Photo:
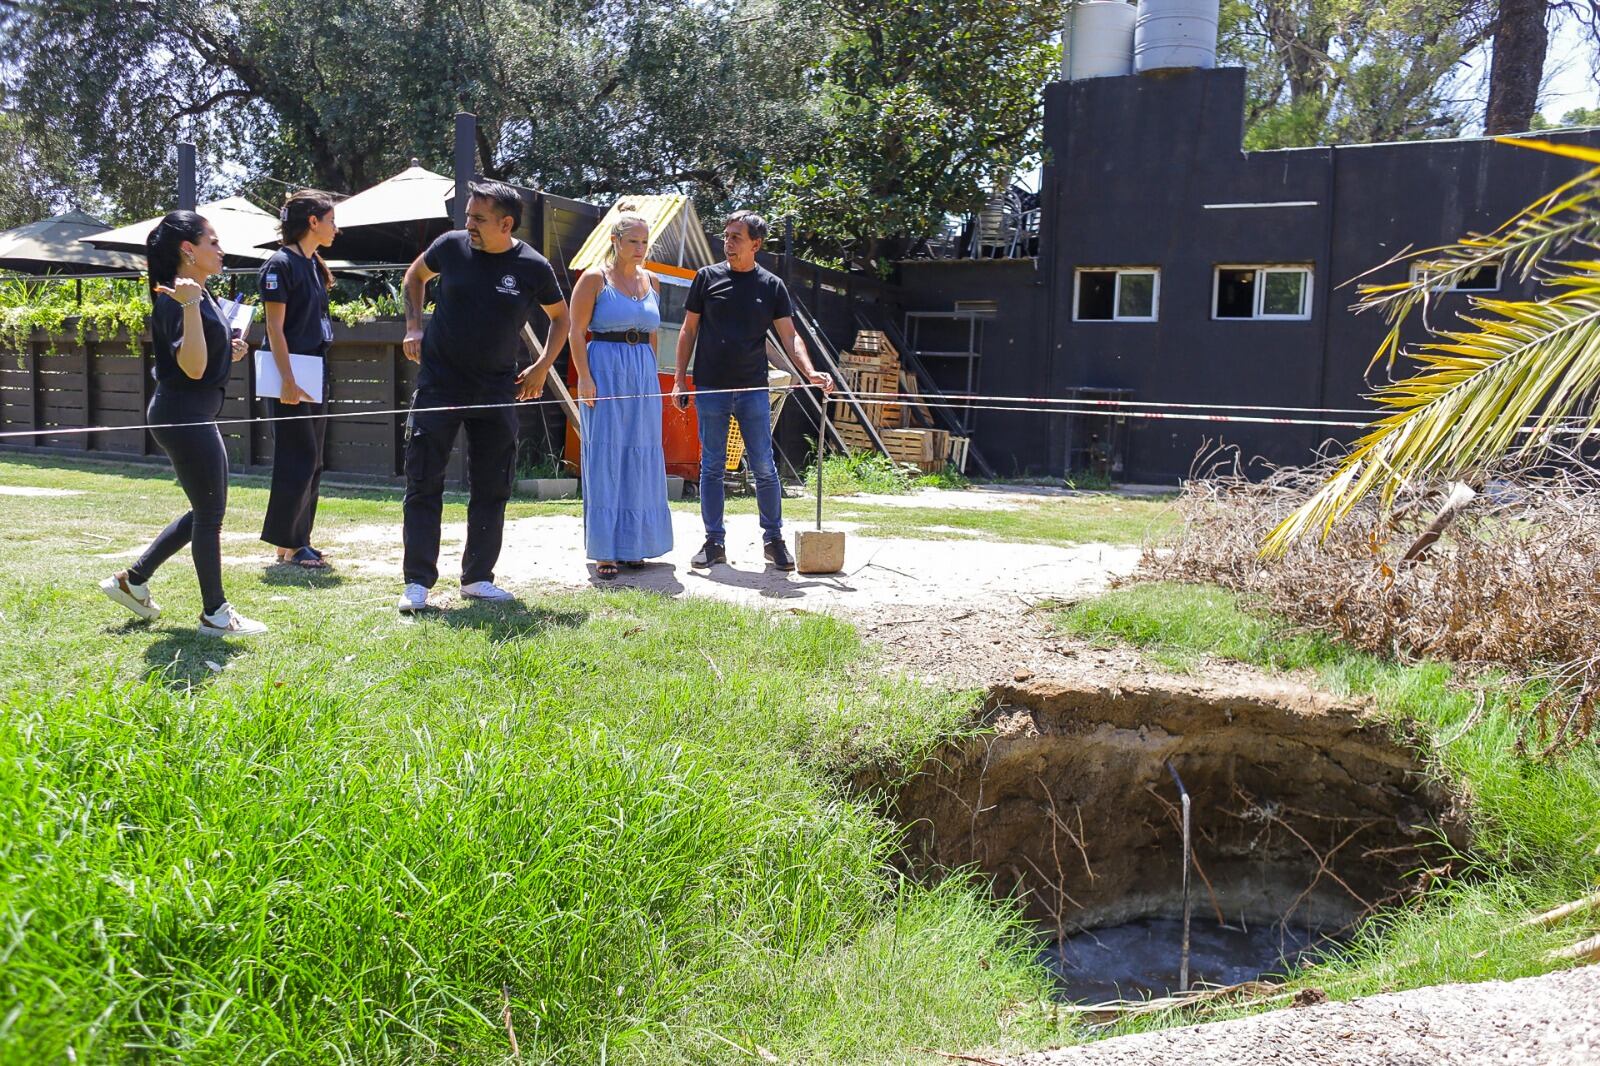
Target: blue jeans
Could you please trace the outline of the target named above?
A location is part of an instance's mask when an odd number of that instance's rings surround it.
[[[768,392],[761,391],[695,393],[701,454],[700,483],[701,511],[707,539],[720,544],[724,543],[724,480],[730,417],[737,420],[744,443],[746,460],[754,476],[760,521],[765,543],[782,539],[781,487],[774,459],[771,429],[771,408]]]

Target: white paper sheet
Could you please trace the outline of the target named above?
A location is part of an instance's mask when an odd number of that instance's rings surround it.
[[[316,403],[323,402],[323,383],[324,379],[323,356],[290,354],[290,361],[296,384]],[[282,380],[275,360],[270,350],[255,351],[255,372],[256,396],[264,398],[281,398]]]

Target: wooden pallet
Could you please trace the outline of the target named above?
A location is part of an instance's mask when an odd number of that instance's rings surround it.
[[[854,345],[854,352],[861,354],[875,354],[884,362],[899,363],[899,354],[884,332],[873,330],[859,330]]]

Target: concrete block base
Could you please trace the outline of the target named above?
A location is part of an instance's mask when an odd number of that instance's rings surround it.
[[[841,531],[813,530],[799,530],[795,536],[795,558],[798,572],[805,574],[827,574],[843,571],[845,555],[845,533]]]

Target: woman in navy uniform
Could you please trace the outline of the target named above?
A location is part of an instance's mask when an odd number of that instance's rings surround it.
[[[267,341],[282,381],[281,397],[266,399],[266,410],[274,432],[273,477],[260,539],[277,547],[277,562],[324,570],[327,566],[321,552],[311,545],[326,443],[326,362],[322,362],[322,402],[313,402],[303,383],[296,380],[290,354],[325,356],[332,339],[328,296],[334,280],[318,251],[332,243],[336,232],[333,197],[310,189],[289,195],[280,213],[282,247],[261,267],[259,290],[265,308]]]
[[[170,212],[146,239],[152,292],[151,336],[156,387],[147,412],[153,438],[171,459],[178,481],[190,503],[190,510],[172,521],[132,566],[99,583],[104,594],[142,619],[153,620],[161,614],[147,587],[160,565],[187,545],[190,549],[203,600],[198,632],[207,636],[248,636],[266,633],[266,626],[238,614],[227,602],[222,586],[220,536],[227,500],[229,460],[216,420],[221,409],[232,363],[246,354],[244,340],[230,337],[229,329],[204,282],[223,269],[223,253],[215,231],[207,220],[192,211]]]

